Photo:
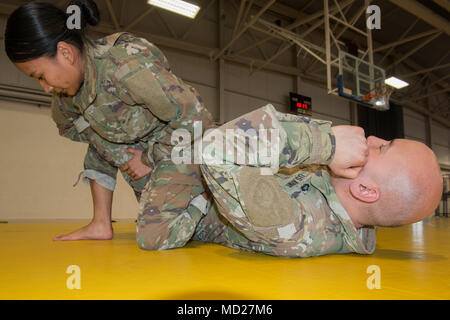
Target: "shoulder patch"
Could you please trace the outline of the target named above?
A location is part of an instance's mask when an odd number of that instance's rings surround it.
[[[177,109],[170,101],[162,89],[161,85],[151,71],[147,68],[143,68],[123,81],[123,83],[135,101],[139,104],[145,104],[154,115],[164,121],[168,121],[177,117]]]

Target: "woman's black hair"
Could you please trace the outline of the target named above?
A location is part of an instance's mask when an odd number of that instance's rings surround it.
[[[44,56],[52,58],[56,55],[58,42],[63,41],[75,46],[83,53],[85,45],[89,41],[85,33],[85,29],[89,24],[94,26],[99,23],[100,17],[97,5],[93,0],[76,0],[70,2],[69,5],[77,5],[81,10],[81,28],[68,29],[67,24],[67,20],[71,16],[64,11],[49,3],[29,2],[22,5],[11,14],[7,22],[5,34],[5,46],[7,55],[12,62],[26,62]]]

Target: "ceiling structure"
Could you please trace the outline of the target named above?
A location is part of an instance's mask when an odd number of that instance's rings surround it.
[[[324,17],[324,1],[316,0],[191,0],[202,7],[196,19],[177,18],[175,14],[168,15],[161,10],[147,4],[147,0],[96,0],[102,16],[102,23],[92,30],[99,34],[108,34],[119,31],[129,31],[145,37],[156,44],[206,56],[212,61],[221,60],[248,65],[254,73],[264,69],[295,76],[320,83],[326,87],[327,66],[320,62],[320,58],[325,59],[325,35],[328,29]],[[396,91],[390,99],[448,127],[450,123],[449,85],[450,63],[450,0],[374,0],[369,3],[379,6],[381,13],[381,30],[371,30],[373,58],[375,64],[385,69],[387,73],[409,82],[409,87]],[[356,29],[365,29],[367,2],[362,0],[328,0],[329,10],[345,24],[341,24],[335,19],[329,19],[329,31],[333,32],[332,41],[346,47],[350,42],[363,52],[367,49],[367,38]],[[316,48],[317,58],[294,43],[260,27],[263,22],[271,23],[306,41]],[[191,38],[194,29],[206,20],[217,23],[217,38],[213,43]],[[7,15],[25,1],[17,0],[0,0],[0,14]],[[157,19],[166,32],[155,32],[148,21]],[[295,63],[282,58],[288,52],[297,54]],[[46,0],[62,8],[67,4],[67,0]],[[270,44],[275,50],[266,48]]]

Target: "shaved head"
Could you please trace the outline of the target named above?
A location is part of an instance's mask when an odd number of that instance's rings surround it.
[[[386,159],[378,159],[377,168],[370,166],[365,174],[371,175],[379,187],[380,197],[378,201],[374,202],[369,211],[378,225],[390,227],[399,226],[420,221],[432,214],[437,207],[441,198],[442,192],[442,177],[437,159],[432,150],[422,143],[410,140],[398,139],[393,143],[391,142],[384,154]]]
[[[334,184],[339,196],[356,226],[369,225],[375,226],[392,227],[418,222],[431,215],[437,207],[442,196],[443,184],[442,176],[437,158],[431,149],[421,142],[403,139],[396,139],[388,141],[374,137],[368,137],[369,154],[367,162],[356,179],[335,179]]]

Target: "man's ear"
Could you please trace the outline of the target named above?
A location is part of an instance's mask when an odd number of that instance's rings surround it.
[[[354,198],[367,203],[371,203],[375,202],[379,199],[380,195],[379,189],[378,188],[375,184],[371,183],[367,183],[359,180],[360,181],[354,181],[350,184],[349,188],[350,192]]]

